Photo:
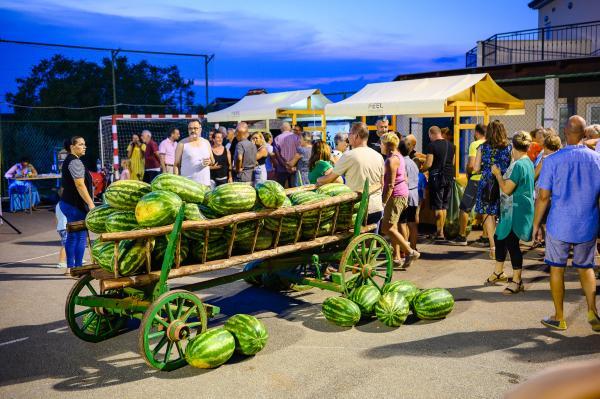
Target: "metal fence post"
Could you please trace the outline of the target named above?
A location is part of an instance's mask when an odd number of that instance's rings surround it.
[[[544,60],[545,42],[545,28],[541,28],[541,36],[542,34],[541,43],[541,60]]]
[[[117,103],[116,86],[115,67],[115,63],[116,57],[119,51],[120,50],[111,50],[111,63],[112,81],[113,103],[113,114],[117,114]]]

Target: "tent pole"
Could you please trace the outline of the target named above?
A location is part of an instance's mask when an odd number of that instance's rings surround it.
[[[322,137],[322,141],[327,142],[326,123],[326,119],[324,111],[321,115],[321,125]]]
[[[458,105],[454,107],[454,133],[453,137],[455,149],[455,177],[458,177],[459,173],[459,169],[461,156],[460,147],[460,136],[461,132],[460,127],[460,108]]]

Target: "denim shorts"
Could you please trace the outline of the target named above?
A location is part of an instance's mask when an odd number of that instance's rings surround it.
[[[596,238],[587,242],[572,244],[552,238],[547,232],[545,242],[546,242],[545,251],[545,261],[548,265],[558,267],[566,267],[571,245],[573,248],[573,261],[572,266],[576,268],[593,268],[595,264],[596,244]]]
[[[61,241],[61,244],[64,248],[65,246],[65,245],[67,237],[67,231],[65,230],[59,230],[57,231],[60,237]]]

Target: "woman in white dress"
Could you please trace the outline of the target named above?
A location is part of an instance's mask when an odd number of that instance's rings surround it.
[[[188,128],[189,137],[177,145],[175,157],[175,173],[189,178],[199,183],[207,186],[211,186],[210,177],[210,166],[214,164],[214,159],[209,141],[201,137],[201,126],[198,120],[189,121]]]

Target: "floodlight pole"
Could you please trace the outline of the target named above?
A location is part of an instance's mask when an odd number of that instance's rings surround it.
[[[115,66],[116,56],[117,56],[119,52],[118,48],[117,50],[111,50],[111,59],[112,81],[113,103],[113,114],[117,114],[117,104],[116,85]]]
[[[205,80],[205,111],[206,115],[209,111],[208,109],[209,103],[209,84],[208,69],[209,63],[213,60],[215,55],[213,54],[209,56],[207,55],[204,56],[205,63],[204,61],[205,72],[204,70]]]

